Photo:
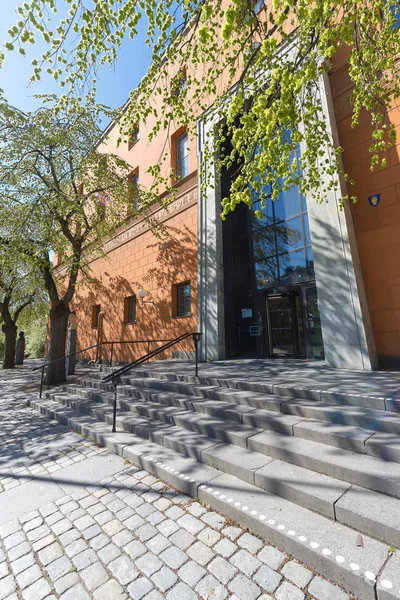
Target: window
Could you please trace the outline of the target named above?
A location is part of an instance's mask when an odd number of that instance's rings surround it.
[[[264,8],[264,0],[254,0],[254,13],[257,14]]]
[[[128,150],[129,150],[136,144],[139,139],[139,125],[135,125],[131,132],[129,136],[128,145]]]
[[[186,89],[187,85],[187,72],[185,68],[173,78],[172,87],[172,93],[174,96],[179,97],[183,90]]]
[[[96,328],[98,327],[99,317],[101,310],[101,305],[96,305],[92,306],[92,328]]]
[[[191,314],[191,286],[189,282],[177,285],[176,287],[177,305],[177,316],[183,316]]]
[[[130,208],[130,212],[138,210],[139,183],[139,169],[137,168],[129,177],[129,192]]]
[[[393,23],[393,28],[400,28],[400,6],[398,2],[390,4],[390,10],[395,20],[394,25]]]
[[[134,294],[133,296],[127,297],[124,300],[124,323],[135,323],[136,321],[136,297]]]
[[[188,140],[188,136],[187,132],[183,132],[180,136],[176,138],[176,163],[175,174],[178,179],[182,179],[189,174],[189,157]]]

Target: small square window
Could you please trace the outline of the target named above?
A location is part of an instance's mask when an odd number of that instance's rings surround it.
[[[257,14],[264,8],[264,0],[254,0],[254,13]]]
[[[174,97],[178,97],[181,95],[182,91],[186,89],[187,85],[187,72],[185,68],[173,78],[172,91],[172,95],[176,96]]]
[[[135,125],[131,132],[129,136],[128,143],[128,150],[130,150],[137,142],[140,138],[139,137],[139,125]]]
[[[188,136],[187,132],[183,132],[180,136],[176,138],[176,157],[175,174],[178,179],[182,179],[189,174],[189,155],[188,140]]]
[[[191,286],[189,282],[177,285],[177,316],[183,316],[191,314]]]
[[[127,297],[124,300],[124,323],[132,323],[136,322],[136,297],[134,294],[133,296]]]
[[[96,328],[98,327],[99,317],[101,310],[101,305],[93,305],[92,308],[92,328]]]

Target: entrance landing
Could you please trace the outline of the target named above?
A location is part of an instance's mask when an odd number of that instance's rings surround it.
[[[400,411],[400,372],[380,371],[358,371],[337,369],[327,366],[324,361],[310,361],[298,359],[254,359],[241,358],[199,364],[199,379],[216,380],[225,387],[240,388],[244,383],[248,389],[256,391],[300,398],[305,398],[333,403],[357,405],[376,409]],[[146,371],[162,372],[172,379],[177,378],[181,375],[194,375],[194,365],[192,361],[166,360],[146,364]]]

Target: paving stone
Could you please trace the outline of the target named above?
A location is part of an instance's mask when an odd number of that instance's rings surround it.
[[[83,538],[79,538],[70,544],[65,548],[65,553],[71,558],[72,558],[83,551],[88,549],[88,546],[86,542]]]
[[[129,595],[132,600],[140,600],[153,588],[153,584],[145,577],[142,577],[135,580],[127,589]]]
[[[227,597],[228,593],[225,587],[216,579],[211,575],[207,575],[199,582],[195,588],[195,591],[199,593],[202,598],[209,598],[213,600],[223,600]]]
[[[73,557],[73,562],[76,567],[78,571],[82,570],[97,561],[97,556],[92,549],[88,549]]]
[[[89,544],[96,552],[110,543],[110,539],[105,534],[101,533],[99,535],[93,538],[89,541]]]
[[[153,537],[158,534],[158,530],[153,526],[152,525],[147,523],[135,531],[135,536],[143,542],[147,541]]]
[[[23,590],[22,595],[23,600],[43,600],[51,592],[51,588],[49,584],[46,579],[42,577],[30,586]]]
[[[170,567],[175,570],[182,566],[188,559],[188,555],[175,546],[171,546],[164,551],[159,555],[162,560]]]
[[[54,581],[58,579],[62,576],[66,574],[70,571],[72,567],[72,562],[65,556],[63,556],[46,566],[46,570],[51,580]]]
[[[143,600],[164,600],[165,596],[161,594],[158,590],[153,589],[150,593],[145,596]]]
[[[37,552],[56,541],[56,540],[53,534],[51,534],[47,536],[38,540],[32,544],[32,547],[35,552]]]
[[[4,525],[0,526],[0,538],[4,539],[9,536],[21,530],[21,526],[19,522],[17,521],[12,521]]]
[[[45,566],[64,555],[64,553],[60,545],[56,542],[38,552],[38,556],[41,563]]]
[[[15,576],[20,573],[35,563],[35,558],[33,553],[29,553],[16,560],[11,563],[12,570]],[[1,574],[1,568],[0,571],[0,578],[5,576]],[[7,569],[8,573],[7,563],[3,563]]]
[[[0,564],[0,579],[1,579],[9,574],[9,570],[8,565],[6,561],[5,561]],[[15,570],[14,569],[14,565],[12,565],[13,567],[14,574],[16,574]],[[28,556],[30,556],[29,554]]]
[[[228,539],[225,538],[221,540],[214,546],[214,550],[226,558],[229,557],[238,549],[236,545]]]
[[[221,533],[234,542],[243,532],[243,529],[240,529],[240,527],[234,527],[231,525],[229,525],[223,529]]]
[[[180,529],[179,525],[173,520],[171,519],[165,519],[159,524],[157,526],[158,531],[166,537],[168,537]]]
[[[275,591],[282,579],[282,576],[266,565],[264,565],[253,575],[253,579],[265,592],[269,592],[271,593]]]
[[[282,569],[282,574],[288,579],[297,585],[298,587],[303,588],[309,583],[314,574],[302,565],[294,561],[289,561],[291,562],[286,563]]]
[[[195,542],[196,538],[185,529],[181,528],[173,534],[169,538],[172,543],[180,548],[180,549],[185,550]]]
[[[123,524],[117,519],[115,519],[106,523],[102,528],[105,534],[111,537],[116,534],[124,528]]]
[[[98,554],[99,557],[106,565],[121,555],[121,552],[119,548],[115,544],[111,543],[110,543],[99,551]]]
[[[43,521],[42,517],[38,516],[37,517],[25,523],[23,527],[24,531],[27,532],[37,528],[43,523]]]
[[[61,594],[66,591],[72,588],[79,583],[79,576],[75,571],[64,576],[59,579],[54,583],[54,587],[57,594]]]
[[[253,554],[257,553],[264,545],[262,541],[258,538],[246,532],[237,540],[237,545]]]
[[[154,552],[155,554],[159,554],[169,546],[171,545],[171,542],[161,534],[158,534],[147,542],[146,544],[150,551]]]
[[[212,546],[220,539],[221,535],[216,531],[208,527],[207,528],[202,530],[198,535],[198,539],[207,545],[211,547]]]
[[[276,600],[304,600],[305,597],[303,592],[288,582],[283,582],[276,592]],[[330,596],[328,600],[333,600]]]
[[[147,552],[146,548],[142,543],[137,540],[133,540],[133,541],[126,545],[124,549],[127,554],[134,560]]]
[[[201,518],[201,520],[209,525],[215,529],[220,530],[224,527],[226,520],[224,517],[215,512],[206,512]]]
[[[90,515],[86,515],[84,516],[79,518],[75,520],[74,521],[74,526],[80,531],[82,531],[93,525],[95,525],[95,521]]]
[[[177,520],[186,514],[184,510],[177,506],[172,506],[172,507],[168,509],[165,513],[167,517],[173,520]]]
[[[240,550],[231,558],[231,562],[242,571],[245,575],[252,576],[255,572],[262,564],[260,561],[245,550]]]
[[[42,573],[37,564],[33,564],[22,572],[16,577],[19,586],[22,590],[27,587],[42,577]]]
[[[12,575],[9,575],[1,580],[0,593],[0,599],[2,600],[11,594],[15,591],[16,587],[15,581]]]
[[[158,557],[151,553],[147,553],[136,560],[136,565],[145,575],[149,577],[162,568],[163,563]]]
[[[193,590],[191,590],[188,586],[183,583],[178,583],[167,595],[165,600],[197,600],[198,597]]]
[[[96,524],[86,529],[82,532],[83,537],[88,541],[102,533],[102,530],[99,525]]]
[[[189,514],[184,514],[177,522],[180,526],[185,528],[188,532],[194,535],[198,534],[206,525],[198,519]]]
[[[139,576],[139,571],[135,567],[134,563],[125,555],[121,555],[113,561],[108,564],[108,568],[113,574],[116,579],[124,586],[132,582],[135,578]]]
[[[125,527],[133,531],[144,524],[145,522],[143,518],[138,515],[133,515],[133,516],[126,520],[123,523]]]
[[[11,562],[12,562],[21,557],[31,552],[31,547],[29,543],[28,542],[24,542],[14,547],[8,551],[8,557]]]
[[[64,547],[68,545],[76,540],[81,537],[81,533],[75,529],[72,529],[59,536],[60,540]]]
[[[54,533],[58,536],[70,530],[73,526],[70,520],[66,518],[59,521],[55,524],[53,525],[52,529],[53,533]]]
[[[25,541],[26,541],[26,536],[24,532],[23,531],[19,531],[9,536],[4,540],[3,539],[3,544],[6,550],[8,550],[20,544]]]
[[[116,580],[110,579],[95,591],[93,595],[94,600],[124,600],[127,598],[127,594],[125,593],[124,589]]]
[[[169,589],[176,583],[177,579],[176,574],[167,567],[163,566],[160,571],[156,572],[151,578],[154,583],[162,592],[166,592]]]
[[[349,596],[341,589],[322,578],[317,575],[311,582],[308,588],[308,592],[318,600],[349,600]]]
[[[199,541],[192,545],[187,551],[187,553],[191,558],[202,566],[205,566],[216,554],[206,545]]]
[[[161,498],[156,501],[155,501],[153,506],[159,510],[160,511],[164,512],[169,508],[171,507],[172,503],[171,501],[166,498]]]
[[[274,570],[278,570],[286,558],[285,554],[281,552],[272,546],[265,546],[260,552],[257,556],[257,558],[266,564]]]
[[[195,586],[206,573],[205,569],[203,568],[194,561],[190,561],[182,566],[178,572],[179,577],[187,584],[192,588],[196,587]]]
[[[255,584],[242,574],[238,574],[228,585],[229,590],[233,592],[237,596],[238,600],[256,600],[260,595],[260,589]]]
[[[226,584],[232,579],[237,572],[237,569],[222,557],[217,557],[208,565],[208,569],[221,583]]]
[[[137,508],[136,511],[141,517],[146,517],[156,510],[151,504],[145,503],[144,503]]]
[[[60,595],[60,600],[91,600],[90,596],[87,593],[84,588],[82,584],[79,583],[65,592],[61,597]]]
[[[95,562],[80,572],[80,576],[85,584],[89,591],[93,591],[105,583],[109,579],[109,575],[100,562]]]

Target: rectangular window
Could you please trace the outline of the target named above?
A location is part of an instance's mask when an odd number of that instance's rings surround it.
[[[189,157],[188,140],[188,136],[187,132],[185,132],[176,138],[176,163],[175,174],[178,179],[182,179],[189,174]]]
[[[177,285],[177,290],[176,288],[177,296],[177,316],[183,316],[191,314],[191,286],[189,282],[186,283]]]
[[[138,210],[139,183],[139,169],[136,169],[129,177],[129,186],[130,206],[131,210],[135,211]]]
[[[257,14],[264,8],[264,0],[254,0],[254,13]]]
[[[129,150],[136,144],[139,139],[139,126],[137,125],[135,125],[131,132],[129,136],[128,145],[128,150]]]
[[[97,328],[98,326],[99,317],[101,310],[101,305],[93,305],[92,308],[92,328]]]
[[[124,300],[124,323],[135,323],[136,321],[136,297],[134,294],[133,296],[127,297]]]
[[[181,96],[182,91],[186,89],[187,85],[187,72],[185,68],[173,78],[172,87],[172,94],[177,97]]]

